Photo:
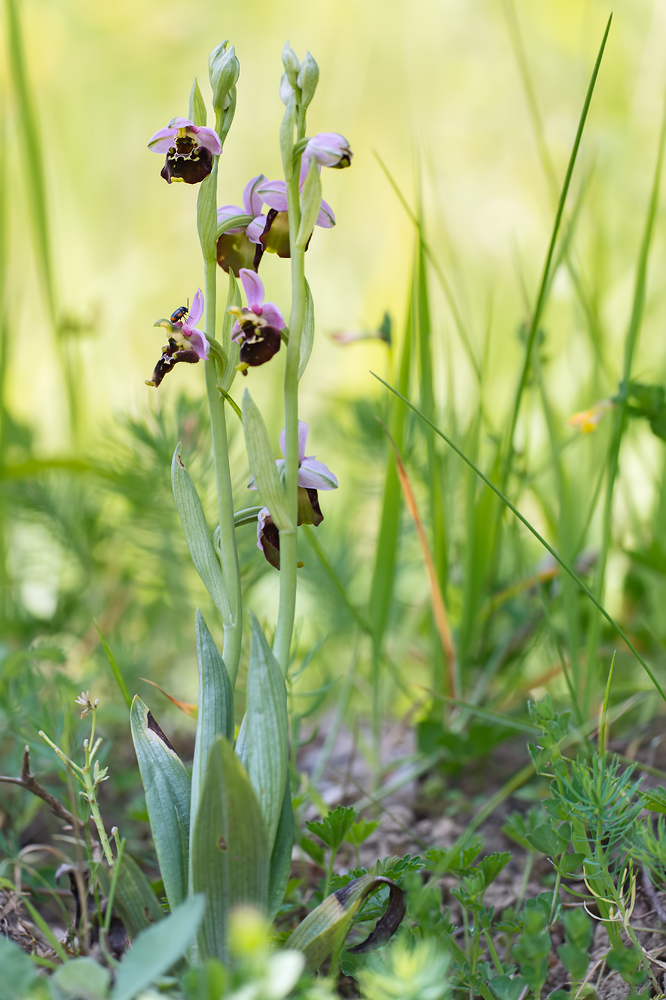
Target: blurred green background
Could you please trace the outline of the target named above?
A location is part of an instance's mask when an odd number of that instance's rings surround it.
[[[165,184],[146,141],[175,115],[186,115],[194,77],[207,97],[207,53],[223,37],[234,42],[241,64],[237,113],[220,165],[219,203],[240,203],[244,183],[257,172],[278,178],[281,52],[287,38],[301,58],[309,48],[322,72],[307,131],[340,131],[355,150],[352,170],[324,172],[324,194],[338,217],[333,231],[316,230],[305,262],[316,305],[317,338],[302,390],[301,414],[311,425],[309,450],[339,474],[340,490],[323,498],[325,521],[315,534],[330,564],[328,573],[305,542],[297,656],[314,655],[314,676],[305,689],[341,692],[339,679],[354,663],[357,700],[398,713],[411,701],[405,679],[435,685],[442,668],[423,559],[410,519],[398,515],[393,564],[382,565],[376,546],[388,450],[375,416],[393,419],[394,408],[369,371],[396,377],[404,331],[417,331],[409,292],[425,281],[428,351],[419,353],[419,393],[432,382],[434,416],[492,475],[522,362],[525,324],[533,307],[559,192],[590,74],[610,10],[602,2],[470,0],[257,2],[238,4],[24,0],[19,7],[28,83],[43,152],[48,240],[35,236],[35,193],[25,142],[25,96],[17,85],[16,36],[6,29],[2,55],[3,421],[1,706],[6,729],[3,771],[16,771],[20,747],[41,725],[68,739],[70,698],[82,686],[109,692],[108,725],[123,733],[125,709],[109,681],[92,622],[98,619],[134,691],[147,675],[181,698],[195,700],[193,610],[198,602],[216,629],[209,601],[188,563],[169,489],[169,462],[179,439],[212,513],[202,370],[181,365],[158,390],[146,387],[163,340],[152,323],[192,297],[202,280],[192,187]],[[569,415],[617,392],[636,267],[655,160],[666,79],[664,8],[644,0],[620,0],[614,18],[568,202],[571,268],[559,267],[549,293],[540,355],[557,447],[538,390],[530,391],[517,432],[519,460],[510,495],[571,562],[599,546],[599,483],[606,464],[610,417],[586,439],[565,427]],[[552,618],[544,619],[541,594],[520,587],[504,618],[489,620],[488,601],[542,565],[543,551],[505,520],[501,544],[491,537],[496,510],[449,452],[431,447],[410,417],[400,442],[434,547],[469,698],[511,708],[553,675],[555,692],[566,692],[557,654],[560,639],[573,662],[584,645],[590,607],[565,588],[550,592]],[[660,615],[666,559],[661,548],[663,443],[635,421],[622,456],[605,600],[662,666],[664,628]],[[648,297],[633,374],[648,383],[664,381],[664,237],[659,210],[650,262]],[[427,243],[452,289],[476,359],[485,361],[478,384],[436,274],[415,265],[415,229],[375,157],[380,156],[410,205],[420,207]],[[245,528],[241,552],[248,602],[271,629],[279,586]],[[281,423],[281,357],[247,379],[277,443]],[[388,579],[387,623],[369,646],[348,605],[364,608],[374,575]],[[268,297],[289,312],[289,264],[267,253],[260,268]],[[392,319],[393,348],[374,340],[341,347],[329,335],[340,330],[375,330],[387,310]],[[246,503],[247,462],[236,425],[233,450],[239,508]],[[643,687],[643,673],[627,656],[617,694]],[[50,318],[39,270],[46,252],[52,262],[54,307]],[[541,124],[536,131],[519,63],[523,51]],[[171,726],[191,734],[192,724],[152,693]],[[564,445],[566,490],[558,496],[554,468]],[[600,654],[607,670],[614,640],[607,637]],[[78,417],[71,426],[65,372]],[[321,703],[303,696],[298,716]],[[599,665],[588,658],[586,668],[597,683]],[[595,704],[588,676],[586,709]],[[38,697],[58,689],[63,700]]]

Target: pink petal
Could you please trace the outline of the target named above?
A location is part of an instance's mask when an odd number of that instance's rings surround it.
[[[230,338],[234,343],[238,342],[243,332],[237,321],[233,327],[231,333]]]
[[[299,190],[301,190],[306,179],[310,163],[310,157],[306,148],[302,155],[299,180]],[[317,167],[320,174],[321,174],[321,167],[318,162]]]
[[[274,303],[266,302],[261,305],[261,315],[268,325],[276,328],[281,331],[285,328],[286,323],[278,307]]]
[[[256,190],[260,183],[266,180],[265,175],[260,174],[250,180],[245,187],[243,195],[243,201],[246,213],[255,217],[259,215],[262,210],[263,200]]]
[[[166,153],[173,144],[175,132],[174,129],[168,127],[159,130],[153,135],[147,145],[150,150],[156,153]]]
[[[197,132],[197,138],[200,145],[209,150],[212,154],[217,155],[221,154],[222,150],[222,146],[218,135],[213,129],[205,127],[191,129]]]
[[[247,226],[246,233],[247,238],[252,242],[256,244],[261,244],[261,237],[264,232],[266,221],[266,216],[259,215]]]
[[[278,211],[287,211],[287,204],[286,185],[285,181],[277,180],[264,182],[260,185],[257,190],[263,201],[267,206]]]
[[[262,306],[264,295],[264,287],[261,280],[255,271],[245,268],[240,268],[239,273],[250,309],[260,315],[262,314]]]
[[[316,220],[315,224],[320,227],[325,228],[332,228],[335,224],[335,216],[332,209],[324,199],[321,200],[321,208]]]
[[[231,205],[225,205],[217,208],[217,217],[218,225],[223,223],[228,219],[238,216],[248,214],[243,207]]]
[[[336,476],[321,462],[312,457],[308,457],[301,462],[298,475],[298,485],[305,488],[321,490],[331,490],[338,488],[338,482]]]
[[[195,134],[199,132],[199,128],[191,120],[181,117],[173,117],[169,123],[169,128],[175,129],[188,128],[192,130]]]
[[[210,345],[207,339],[203,333],[197,329],[184,327],[183,332],[188,338],[189,346],[196,352],[200,359],[207,360],[209,352]]]
[[[306,422],[299,420],[298,425],[299,457],[299,463],[305,459],[305,448],[309,431],[309,427]],[[286,428],[282,430],[279,438],[279,442],[282,453],[285,454],[285,444]],[[276,460],[279,462],[282,460]]]
[[[299,458],[299,462],[303,462],[306,459],[305,452],[309,430],[309,426],[306,422],[299,420],[298,423]]]
[[[203,315],[204,307],[204,300],[203,295],[200,289],[198,289],[193,299],[192,305],[189,311],[186,326],[191,328],[195,327]]]

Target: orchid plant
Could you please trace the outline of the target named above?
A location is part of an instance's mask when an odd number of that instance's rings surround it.
[[[279,92],[286,109],[278,135],[285,178],[273,181],[258,173],[246,184],[241,205],[218,203],[219,158],[234,117],[239,64],[233,47],[224,42],[211,52],[209,63],[215,125],[208,128],[205,103],[196,80],[192,89],[188,118],[175,117],[149,139],[149,149],[166,157],[161,176],[169,183],[198,184],[197,226],[203,259],[203,292],[198,288],[190,306],[180,306],[154,325],[166,330],[168,338],[148,385],[157,389],[178,363],[203,364],[211,427],[217,501],[216,530],[210,531],[197,490],[178,447],[171,462],[174,497],[192,560],[221,617],[224,638],[221,652],[200,612],[195,617],[200,692],[192,776],[139,696],[131,702],[131,725],[162,879],[171,914],[197,912],[196,955],[207,960],[229,961],[229,931],[235,906],[251,904],[272,920],[282,903],[290,870],[293,840],[286,682],[291,659],[296,602],[299,524],[319,525],[323,519],[318,492],[336,490],[339,481],[323,462],[305,452],[309,425],[299,415],[299,385],[309,361],[315,330],[314,304],[305,275],[305,254],[315,229],[334,226],[334,213],[322,197],[321,168],[350,167],[352,152],[345,137],[328,131],[308,138],[305,118],[320,74],[309,52],[301,63],[287,43],[283,53],[284,72]],[[383,876],[365,875],[339,891],[333,905],[327,900],[292,933],[289,946],[303,953],[314,968],[333,950],[339,951],[355,912],[369,893],[390,882],[391,904],[366,945],[377,946],[388,938],[402,917],[401,890]],[[255,521],[259,549],[280,575],[279,611],[271,647],[256,617],[244,615],[236,537],[237,527]],[[283,457],[276,458],[263,417],[247,387],[240,408],[229,393],[237,375],[270,362],[284,345],[284,429],[279,439]],[[151,890],[135,864],[110,855],[104,878],[131,937],[156,916],[147,899]],[[262,505],[235,511],[226,422],[229,405],[241,416],[251,475],[248,487],[260,494]],[[266,252],[290,259],[292,296],[288,324],[280,305],[267,301],[258,269]],[[240,665],[243,631],[248,623],[251,631],[245,715],[235,726],[233,693]],[[220,268],[228,274],[226,304],[220,309],[216,295]]]

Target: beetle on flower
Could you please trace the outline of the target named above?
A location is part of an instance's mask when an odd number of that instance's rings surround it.
[[[239,272],[248,303],[248,307],[230,307],[228,311],[238,318],[230,334],[232,341],[240,343],[240,370],[247,375],[247,368],[262,365],[271,359],[279,350],[281,341],[281,331],[285,328],[286,324],[281,312],[274,303],[264,301],[264,286],[258,275],[253,271],[242,267]]]
[[[188,119],[176,116],[169,122],[168,126],[157,131],[148,142],[148,148],[155,153],[166,154],[165,164],[160,175],[170,184],[174,181],[196,184],[201,182],[212,172],[213,156],[221,153],[222,149],[221,142],[215,130],[204,126],[198,126]]]
[[[157,327],[163,327],[169,331],[168,344],[162,348],[162,355],[154,369],[152,379],[145,382],[148,386],[158,387],[165,376],[171,371],[176,363],[183,362],[191,364],[197,363],[201,360],[208,360],[210,345],[204,333],[195,326],[204,313],[204,300],[201,290],[197,289],[189,313],[182,319],[173,319],[180,313],[182,308],[175,311],[170,319],[162,319],[153,324]]]

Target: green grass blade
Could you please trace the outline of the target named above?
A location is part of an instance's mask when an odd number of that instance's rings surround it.
[[[550,240],[543,268],[539,290],[528,333],[523,366],[514,401],[507,441],[507,451],[502,478],[503,488],[506,488],[512,466],[514,437],[524,391],[527,384],[531,363],[532,351],[545,306],[555,248],[570,185],[599,71],[612,21],[612,13],[608,20],[586,95],[558,204]]]
[[[131,708],[132,700],[128,689],[121,671],[113,654],[96,620],[93,621],[108,663],[114,678],[122,696],[128,708]]]
[[[425,237],[423,231],[422,223],[419,217],[411,208],[388,168],[376,151],[374,154],[389,183],[408,216],[417,229],[419,240],[443,291],[452,314],[462,343],[476,376],[479,381],[481,373],[479,363],[476,359],[469,335],[450,285],[437,259]]]
[[[33,222],[35,253],[51,320],[55,330],[57,326],[53,280],[43,154],[33,96],[27,72],[25,52],[20,16],[20,0],[6,0],[8,60],[17,107],[17,120],[23,151],[22,164],[28,191],[28,199]]]
[[[643,668],[662,698],[666,702],[666,695],[653,673],[624,631],[610,615],[575,572],[559,555],[501,491],[458,447],[454,442],[431,421],[423,415],[415,405],[378,375],[373,373],[375,377],[408,406],[438,434],[514,514],[553,557],[585,594],[627,645]]]

